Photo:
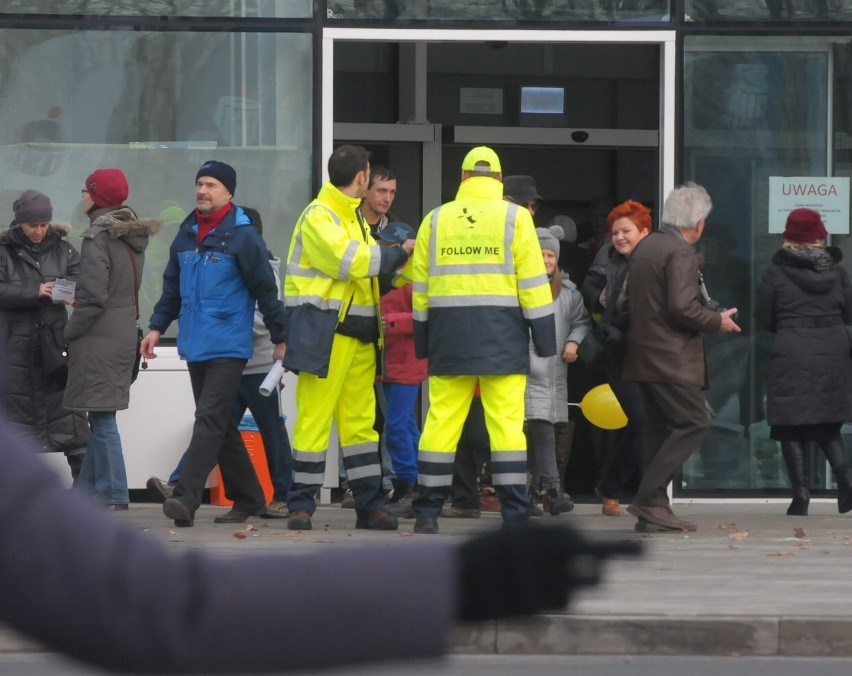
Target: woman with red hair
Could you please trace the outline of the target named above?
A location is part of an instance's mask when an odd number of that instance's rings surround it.
[[[602,474],[595,490],[603,502],[602,513],[609,516],[623,516],[624,512],[619,505],[619,498],[628,482],[641,474],[644,454],[644,410],[640,388],[637,383],[622,381],[621,370],[628,324],[626,286],[628,270],[627,261],[637,243],[652,231],[651,211],[639,202],[628,200],[613,208],[607,218],[612,240],[601,248],[584,280],[581,291],[589,311],[601,313],[600,326],[609,352],[601,370],[628,418],[628,424],[618,435],[611,461]]]

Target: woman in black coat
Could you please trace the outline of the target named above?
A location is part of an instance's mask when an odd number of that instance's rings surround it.
[[[817,211],[801,208],[790,212],[786,224],[783,246],[774,256],[757,291],[755,317],[766,330],[775,333],[767,382],[767,415],[772,438],[779,441],[793,490],[793,499],[787,511],[788,515],[807,515],[809,496],[806,468],[806,442],[817,442],[834,472],[838,488],[838,507],[841,514],[852,510],[852,472],[848,465],[846,449],[840,430],[843,423],[852,420],[852,362],[846,324],[852,319],[852,291],[839,249],[825,246],[827,232]]]
[[[71,412],[62,405],[68,367],[59,355],[64,348],[63,329],[68,320],[66,305],[73,303],[73,299],[53,302],[54,279],[77,280],[80,255],[66,238],[70,228],[67,224],[52,223],[52,206],[47,196],[35,190],[26,190],[14,203],[15,218],[10,227],[0,232],[0,312],[5,320],[8,370],[7,415],[14,428],[34,439],[41,451],[60,451],[65,453],[74,479],[78,477],[90,432],[84,415]]]

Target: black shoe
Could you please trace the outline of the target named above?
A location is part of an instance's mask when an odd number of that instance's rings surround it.
[[[173,496],[174,485],[172,484],[163,482],[162,480],[153,476],[147,480],[146,485],[147,492],[150,499],[155,502],[162,503]]]
[[[356,520],[356,529],[385,530],[398,530],[398,521],[396,516],[384,509],[378,509],[364,516],[359,515]]]
[[[439,531],[438,526],[437,518],[433,517],[417,517],[414,525],[413,532],[417,534],[438,534]]]
[[[809,500],[798,496],[793,498],[786,512],[787,515],[798,516],[808,516]]]
[[[548,511],[550,515],[555,516],[572,511],[575,506],[569,495],[564,494],[558,489],[550,489],[544,494],[542,503],[544,508]]]
[[[173,498],[168,498],[163,504],[163,511],[166,516],[174,520],[175,527],[192,527],[194,524],[194,517],[187,506],[183,504],[180,500]]]
[[[262,513],[250,514],[233,508],[225,513],[214,518],[214,523],[241,523],[246,521],[251,516],[262,516]],[[265,513],[265,508],[260,511]]]
[[[298,509],[291,512],[288,518],[287,526],[289,530],[312,530],[311,514],[306,510]]]

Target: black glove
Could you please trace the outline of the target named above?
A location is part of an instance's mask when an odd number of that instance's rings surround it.
[[[596,584],[599,580],[600,560],[615,553],[636,554],[641,550],[639,542],[593,542],[582,536],[578,530],[563,526],[517,525],[475,537],[460,546],[461,582],[461,595],[459,619],[463,621],[479,621],[565,608],[572,592],[577,586]]]

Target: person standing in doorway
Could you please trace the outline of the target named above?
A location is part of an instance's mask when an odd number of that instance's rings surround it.
[[[526,489],[526,440],[524,434],[524,394],[529,366],[530,331],[537,355],[545,357],[556,354],[554,319],[550,288],[530,211],[503,200],[502,169],[496,152],[483,146],[472,149],[462,161],[461,182],[456,199],[428,213],[420,226],[413,258],[402,274],[413,282],[414,335],[417,357],[429,359],[429,409],[419,447],[419,493],[415,501],[415,533],[430,534],[438,533],[437,518],[450,491],[455,450],[478,382],[491,445],[492,479],[501,501],[501,512],[506,525],[527,521],[530,505]]]

